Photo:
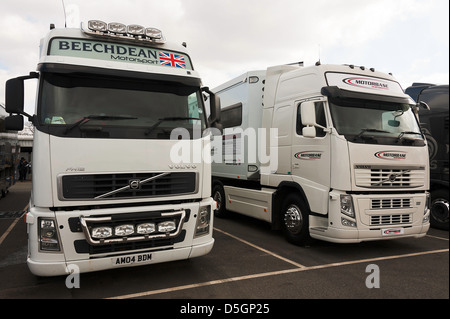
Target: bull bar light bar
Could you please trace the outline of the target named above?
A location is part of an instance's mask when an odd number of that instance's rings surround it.
[[[117,22],[107,23],[100,20],[89,20],[86,29],[82,27],[83,32],[98,36],[106,36],[119,37],[132,40],[144,40],[150,41],[156,43],[164,43],[165,40],[162,34],[162,31],[156,28],[146,28],[140,25],[135,24],[127,25]]]

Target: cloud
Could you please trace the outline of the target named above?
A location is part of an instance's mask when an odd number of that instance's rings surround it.
[[[449,2],[445,0],[380,0],[376,1],[344,0],[169,0],[161,1],[147,0],[64,0],[69,25],[77,26],[78,22],[93,19],[129,24],[133,23],[160,28],[169,42],[187,42],[194,65],[202,77],[204,84],[213,87],[231,78],[253,69],[264,69],[269,66],[302,61],[311,66],[320,58],[323,63],[363,65],[394,74],[404,87],[417,78],[439,77],[439,81],[448,77],[449,33]],[[8,78],[26,74],[36,69],[39,50],[39,40],[48,32],[50,22],[61,28],[65,23],[62,0],[37,1],[33,0],[2,0],[2,9],[0,13],[0,39],[2,46],[0,53],[0,102],[4,95],[4,82]]]

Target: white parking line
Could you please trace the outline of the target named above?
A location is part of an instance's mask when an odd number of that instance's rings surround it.
[[[9,234],[20,219],[22,217],[17,217],[19,218],[16,218],[6,231],[0,238],[0,246]]]
[[[441,237],[430,235],[426,235],[426,237],[428,237],[442,240],[446,241],[450,241],[449,240],[448,238]]]
[[[251,279],[273,276],[305,271],[329,268],[342,266],[363,263],[372,263],[378,261],[426,255],[446,252],[450,252],[448,248],[439,250],[391,256],[373,258],[328,264],[308,267],[298,268],[269,272],[257,274],[242,276],[216,280],[206,282],[187,285],[162,289],[143,292],[107,298],[108,299],[124,299],[144,297],[158,294],[167,293],[189,289],[215,285]]]
[[[18,222],[21,218],[22,217],[17,217],[12,223],[6,231],[0,238],[0,246],[6,238]],[[22,210],[25,211],[28,209],[29,205],[28,203],[27,206]]]
[[[305,271],[329,268],[362,263],[370,263],[378,261],[418,256],[439,253],[449,252],[449,248],[445,249],[407,254],[372,258],[343,262],[320,265],[312,266],[308,267],[297,263],[285,258],[233,235],[214,227],[214,230],[218,231],[246,244],[291,264],[295,266],[296,268],[250,275],[240,276],[216,280],[211,281],[180,286],[154,290],[131,294],[106,298],[109,299],[124,299],[144,297],[158,294],[167,293],[189,289],[222,284],[226,283],[258,278],[268,277],[273,276]]]

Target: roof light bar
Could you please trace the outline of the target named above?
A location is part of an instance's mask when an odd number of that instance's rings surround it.
[[[104,36],[117,36],[125,38],[132,40],[146,40],[157,43],[164,43],[165,41],[162,31],[156,28],[146,28],[140,25],[135,24],[127,25],[120,23],[116,22],[106,23],[102,21],[98,20],[89,20],[86,31],[82,26],[82,30],[87,33]]]

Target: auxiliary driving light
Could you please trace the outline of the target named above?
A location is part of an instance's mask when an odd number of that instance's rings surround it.
[[[127,26],[127,30],[128,34],[130,34],[134,36],[143,36],[145,33],[145,29],[144,27],[139,25],[136,25],[132,24],[134,25],[129,25]]]
[[[132,235],[134,232],[134,225],[128,224],[124,225],[116,226],[115,229],[115,235],[120,236],[125,236]]]
[[[127,27],[125,24],[114,22],[108,24],[108,30],[113,33],[118,34],[126,35],[127,31]]]
[[[158,231],[163,233],[170,232],[176,229],[176,223],[173,221],[166,221],[158,223]]]
[[[89,20],[88,23],[88,28],[93,31],[102,32],[107,32],[108,28],[106,23],[102,21],[98,20]]]
[[[146,28],[145,31],[145,35],[150,38],[153,39],[162,39],[162,34],[161,30],[160,30],[156,28]]]
[[[137,233],[140,234],[148,234],[152,233],[156,231],[156,225],[153,223],[145,223],[137,225],[136,230]]]
[[[135,24],[127,25],[117,22],[106,23],[100,20],[89,20],[87,24],[87,28],[82,27],[82,31],[91,34],[95,34],[95,36],[110,37],[121,37],[136,41],[150,41],[154,43],[164,43],[165,39],[163,35],[161,30],[153,27],[149,27],[147,28],[143,26]]]
[[[102,239],[103,238],[107,238],[112,236],[112,228],[110,227],[106,227],[102,226],[104,227],[97,227],[93,228],[91,232],[91,236],[94,238]]]

